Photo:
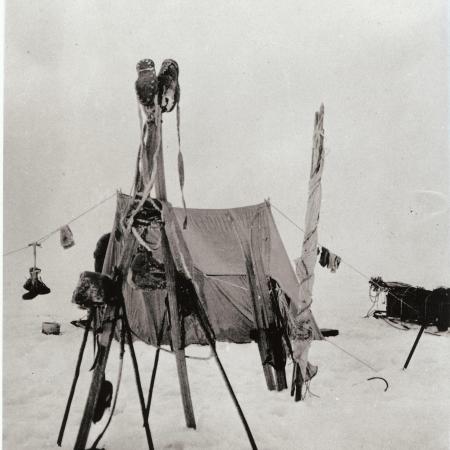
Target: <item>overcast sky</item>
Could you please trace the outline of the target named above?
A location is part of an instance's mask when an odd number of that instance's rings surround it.
[[[180,65],[182,143],[186,172],[185,195],[188,206],[216,208],[258,203],[267,197],[303,227],[314,114],[322,101],[325,106],[326,157],[323,184],[323,204],[318,239],[367,274],[430,285],[450,283],[448,103],[447,5],[443,0],[422,1],[316,0],[288,1],[100,1],[6,1],[4,189],[4,252],[20,247],[54,229],[120,188],[127,193],[132,183],[139,138],[138,120],[134,88],[136,61],[152,57],[158,68],[164,58],[175,58]],[[112,226],[114,201],[72,225],[76,240],[90,264],[94,239]],[[180,204],[176,166],[176,127],[174,114],[164,116],[164,148],[169,199],[175,206]],[[300,253],[301,234],[273,212],[291,257]],[[49,242],[47,247],[56,251],[59,244]]]

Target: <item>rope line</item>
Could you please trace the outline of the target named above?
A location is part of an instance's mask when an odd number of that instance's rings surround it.
[[[204,361],[212,359],[214,356],[211,351],[210,356],[205,357],[189,355],[185,355],[185,358]],[[165,348],[159,345],[151,345],[155,348],[170,354],[175,354],[175,352],[171,350]]]
[[[361,359],[354,355],[335,343],[325,338],[324,338],[326,342],[327,342],[333,345],[349,356],[363,365],[367,367],[376,373],[379,371]]]
[[[297,228],[304,233],[306,232],[303,229],[284,213],[279,209],[271,202],[270,205],[272,207],[279,213],[287,220]],[[372,280],[370,277],[343,259],[341,257],[341,262],[350,268],[368,281]],[[391,296],[402,304],[414,311],[414,312],[419,313],[419,311],[414,308],[403,300],[401,299],[391,292],[391,289],[387,288]],[[320,243],[318,244],[322,247]]]
[[[13,250],[3,254],[3,256],[7,256],[18,252],[26,249],[30,247],[29,246],[28,244],[27,246],[19,248],[15,250]]]
[[[74,222],[90,212],[103,204],[115,196],[117,192],[115,192],[107,198],[105,198],[96,204],[84,211],[77,216],[73,218],[68,222],[66,222],[66,226]],[[61,227],[58,228],[36,240],[34,243],[41,243],[45,241],[54,234],[58,233]],[[23,250],[28,248],[29,246],[30,245],[16,249],[3,254],[3,256],[7,256],[11,254],[16,253]]]
[[[203,273],[203,275],[205,278],[209,278],[215,281],[232,286],[240,289],[245,291],[249,291],[248,290],[246,287],[240,286],[234,283],[218,278],[218,276],[211,276]]]

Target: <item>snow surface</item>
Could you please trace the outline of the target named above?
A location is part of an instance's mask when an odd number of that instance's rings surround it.
[[[328,342],[314,342],[309,359],[320,367],[318,374],[311,384],[311,391],[319,397],[309,396],[306,401],[295,403],[287,391],[270,392],[266,389],[256,345],[219,343],[218,351],[259,448],[266,449],[450,449],[450,335],[437,336],[424,334],[406,372],[402,368],[417,333],[417,328],[407,331],[397,330],[378,320],[362,318],[369,307],[366,280],[344,265],[335,275],[317,267],[314,312],[321,327],[339,328],[340,336],[328,339],[374,367],[373,371]],[[81,245],[65,251],[49,240],[42,253],[43,278],[52,289],[52,293],[27,302],[20,298],[31,251],[9,256],[5,270],[4,333],[4,449],[57,449],[56,441],[72,379],[83,330],[70,325],[70,321],[84,314],[70,303],[71,293],[80,272],[92,264],[91,254]],[[155,447],[169,449],[244,449],[249,447],[244,430],[214,360],[188,360],[189,377],[197,427],[196,431],[185,428],[174,357],[162,351],[150,417],[150,424]],[[110,427],[100,445],[109,449],[144,449],[146,443],[130,356],[127,350],[117,407]],[[73,448],[91,377],[92,344],[89,340],[62,447]],[[145,392],[148,387],[155,349],[138,342],[136,348]],[[118,344],[114,342],[108,364],[107,377],[115,385],[118,363]],[[61,336],[41,335],[41,322],[49,320],[61,322]],[[190,355],[209,356],[209,348],[193,346],[186,351]],[[381,380],[365,381],[372,376],[386,377],[390,389],[384,393],[384,384]],[[90,443],[104,424],[105,419],[91,428]],[[287,365],[287,375],[290,382],[291,366]]]
[[[185,195],[189,207],[215,208],[251,205],[268,198],[302,227],[307,196],[313,117],[322,100],[325,105],[325,162],[319,241],[364,274],[428,287],[450,286],[450,240],[448,120],[448,2],[438,0],[424,2],[359,0],[216,2],[210,0],[157,2],[153,8],[148,1],[120,2],[62,2],[47,0],[36,2],[7,2],[5,35],[4,252],[19,248],[56,228],[120,188],[128,193],[134,172],[139,138],[134,89],[136,61],[151,56],[158,67],[165,58],[174,57],[180,65],[182,100],[181,132],[186,173]],[[344,264],[335,275],[318,268],[314,291],[313,311],[321,327],[339,328],[340,336],[329,339],[375,368],[376,373],[327,342],[314,342],[310,358],[320,369],[310,388],[317,396],[295,404],[287,392],[267,392],[256,346],[218,344],[219,353],[260,449],[450,449],[450,336],[424,335],[407,371],[401,370],[418,330],[400,331],[374,319],[362,319],[369,307],[367,280]],[[22,286],[31,263],[31,249],[4,258],[4,362],[4,445],[5,449],[54,449],[71,382],[83,331],[69,324],[83,314],[69,302],[80,272],[93,268],[92,251],[100,234],[110,231],[114,215],[113,199],[71,225],[77,245],[64,252],[55,235],[38,250],[38,264],[53,293],[28,302],[22,301]],[[198,430],[185,429],[174,358],[162,353],[150,421],[155,446],[160,449],[248,448],[245,433],[214,361],[187,361]],[[128,353],[116,413],[103,442],[108,449],[142,449],[146,442]],[[164,117],[164,152],[168,198],[179,206],[176,114]],[[63,447],[72,449],[91,379],[92,347],[88,347],[65,435]],[[302,236],[297,229],[273,212],[291,260],[299,255]],[[149,381],[155,349],[136,344],[145,390]],[[61,323],[61,336],[41,335],[41,323],[52,319]],[[114,384],[119,351],[114,343],[107,371]],[[365,381],[374,374],[386,377],[391,385],[387,393],[381,380]],[[188,348],[188,354],[208,355],[207,348]],[[93,428],[91,440],[100,427]]]

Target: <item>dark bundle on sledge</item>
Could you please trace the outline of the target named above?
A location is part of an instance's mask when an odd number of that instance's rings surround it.
[[[377,287],[386,292],[386,316],[408,322],[415,323],[422,325],[436,325],[439,331],[447,331],[450,325],[450,288],[440,287],[433,290],[428,290],[422,287],[416,286],[412,286],[408,284],[399,282],[385,282],[379,277],[375,279],[372,279]]]

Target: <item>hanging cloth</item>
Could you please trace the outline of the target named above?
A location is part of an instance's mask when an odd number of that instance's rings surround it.
[[[328,268],[330,269],[332,273],[335,273],[340,265],[341,259],[338,255],[331,253],[330,252]]]
[[[340,265],[341,259],[339,256],[331,252],[326,248],[322,246],[321,250],[319,262],[320,265],[329,269],[333,273],[335,273]]]
[[[330,253],[328,249],[324,247],[322,247],[320,256],[319,263],[322,267],[328,267],[329,262],[330,260]]]
[[[61,245],[64,249],[68,249],[74,246],[75,242],[73,238],[73,234],[69,226],[65,225],[60,228],[60,241]]]

